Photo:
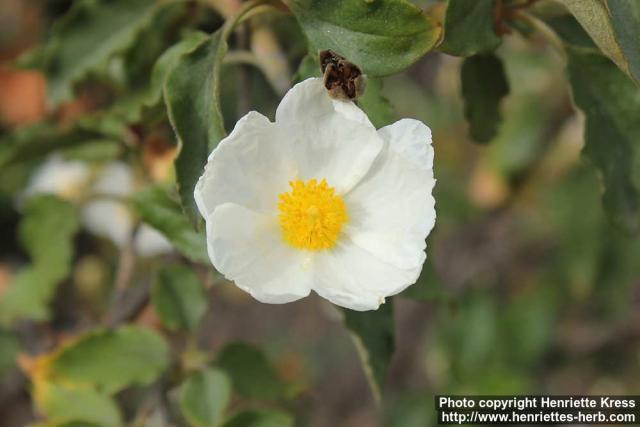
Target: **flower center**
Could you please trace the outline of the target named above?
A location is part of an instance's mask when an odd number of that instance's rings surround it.
[[[279,194],[279,218],[284,240],[292,246],[299,249],[318,250],[328,249],[334,246],[344,224],[348,218],[345,205],[341,197],[335,194],[335,189],[327,184],[324,178],[319,184],[316,179],[312,179],[305,183],[300,180],[290,181],[291,191]]]

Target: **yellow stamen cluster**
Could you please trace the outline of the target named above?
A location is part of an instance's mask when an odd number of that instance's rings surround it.
[[[334,246],[344,225],[348,218],[345,205],[341,197],[335,194],[335,189],[329,186],[324,178],[319,184],[316,179],[312,179],[305,183],[300,180],[290,181],[291,191],[279,194],[279,218],[284,240],[292,246],[299,249],[316,250],[328,249]]]

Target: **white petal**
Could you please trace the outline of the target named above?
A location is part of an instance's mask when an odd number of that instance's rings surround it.
[[[133,220],[129,211],[124,204],[118,202],[107,200],[99,200],[87,204],[82,211],[82,219],[85,226],[91,233],[110,239],[117,247],[123,247],[128,243],[132,230],[133,224]]]
[[[93,186],[93,190],[100,194],[119,196],[127,196],[133,191],[134,183],[134,178],[131,168],[123,162],[115,161],[104,166]]]
[[[76,199],[80,196],[84,186],[89,180],[90,176],[90,169],[85,163],[78,161],[68,161],[57,155],[53,155],[46,160],[37,170],[31,179],[25,191],[25,196],[44,193],[53,194],[65,199]]]
[[[420,274],[421,266],[407,270],[398,268],[380,260],[368,252],[348,241],[342,240],[337,246],[330,250],[314,254],[314,291],[325,298],[337,305],[351,309],[361,311],[376,309],[384,302],[385,298],[400,292],[415,282]]]
[[[276,122],[288,137],[298,168],[296,177],[305,181],[314,178],[319,180],[324,179],[341,194],[348,191],[359,182],[369,169],[382,148],[383,142],[373,126],[363,112],[351,102],[337,101],[330,98],[319,79],[309,79],[293,87],[283,99],[276,112]]]
[[[235,282],[237,286],[249,293],[259,301],[270,303],[284,303],[296,300],[308,295],[311,287],[312,274],[306,253],[286,246],[283,241],[277,217],[261,214],[231,203],[226,203],[217,207],[207,219],[207,238],[209,255],[213,264],[226,278]]]
[[[402,119],[392,124],[380,129],[379,133],[385,141],[389,142],[392,149],[417,165],[425,168],[432,169],[433,165],[434,152],[432,145],[432,135],[431,131],[426,125],[419,121],[414,119]]]
[[[402,269],[416,268],[424,262],[425,239],[435,224],[435,202],[432,192],[435,182],[431,167],[432,157],[418,145],[428,146],[423,132],[403,132],[398,139],[388,141],[387,145],[367,175],[345,198],[349,216],[349,222],[344,231],[355,244],[365,249],[380,259]],[[393,148],[398,146],[411,149],[396,152]],[[412,143],[407,135],[413,135],[418,139]],[[416,154],[410,159],[404,155],[408,153]],[[388,137],[394,132],[385,132]],[[402,125],[391,129],[402,129]]]
[[[287,123],[294,124],[302,122],[310,122],[322,119],[324,116],[338,113],[344,118],[364,124],[369,126],[373,126],[365,113],[352,102],[337,100],[330,98],[320,78],[310,78],[297,84],[287,92],[281,101],[276,112],[276,122],[284,124]]]
[[[239,120],[231,134],[220,142],[218,146],[211,154],[202,176],[195,187],[194,196],[202,217],[206,218],[222,203],[234,203],[261,212],[271,212],[277,210],[278,194],[289,190],[288,181],[294,178],[297,169],[290,155],[290,146],[287,137],[281,134],[279,129],[264,116],[256,112],[252,111]]]
[[[150,257],[173,252],[173,247],[166,237],[154,228],[146,224],[142,224],[137,231],[133,242],[136,253],[144,257]]]

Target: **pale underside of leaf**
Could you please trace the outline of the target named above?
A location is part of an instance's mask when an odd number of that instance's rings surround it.
[[[640,3],[636,0],[606,0],[606,5],[613,24],[617,39],[625,59],[626,64],[628,68],[628,73],[637,84],[640,85]]]
[[[616,27],[621,24],[614,25],[606,5],[603,0],[558,0],[564,4],[580,23],[601,51],[606,55],[621,69],[628,75],[633,78],[638,82],[638,75],[635,75],[630,66],[629,60],[616,34]],[[633,58],[635,66],[638,66],[640,56]],[[635,47],[635,54],[639,55],[637,52],[640,48]],[[622,3],[628,0],[618,0]],[[640,73],[640,70],[636,70],[635,73]],[[640,44],[640,40],[636,41]]]

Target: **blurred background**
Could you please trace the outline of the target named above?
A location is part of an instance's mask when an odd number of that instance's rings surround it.
[[[382,91],[392,104],[395,118],[413,117],[433,128],[438,222],[428,241],[428,257],[420,282],[395,299],[396,347],[380,406],[375,402],[348,333],[334,308],[316,296],[286,305],[262,305],[202,267],[201,275],[209,281],[207,311],[196,336],[201,349],[216,351],[231,341],[243,341],[263,350],[280,378],[295,389],[281,404],[295,414],[297,426],[370,426],[417,427],[435,424],[434,394],[636,394],[640,387],[640,242],[611,227],[603,213],[601,199],[602,185],[594,168],[581,157],[583,118],[572,106],[562,58],[541,40],[526,40],[514,33],[499,49],[512,88],[501,107],[503,120],[492,143],[483,146],[469,140],[460,91],[460,58],[431,52],[406,71],[385,79]],[[132,251],[128,237],[134,224],[126,212],[98,208],[83,210],[82,223],[73,240],[72,270],[55,294],[49,321],[23,321],[0,330],[0,427],[22,426],[37,421],[27,377],[19,361],[54,348],[65,337],[102,323],[123,268],[123,254]],[[175,140],[163,112],[160,117],[128,125],[124,140],[33,157],[0,171],[0,299],[29,258],[17,235],[25,201],[31,191],[75,195],[79,190],[70,176],[88,174],[132,189],[173,180],[172,162],[176,152]],[[19,131],[46,121],[59,129],[111,103],[127,86],[120,63],[83,86],[74,100],[52,110],[48,105],[44,75],[12,66],[15,59],[46,38],[52,21],[69,9],[72,1],[3,0],[0,9],[0,137],[3,145]],[[254,49],[280,50],[281,57],[266,74],[231,55],[222,73],[222,107],[228,130],[245,112],[255,109],[273,118],[275,108],[307,50],[295,19],[283,14],[265,17],[268,24],[237,35],[234,42]],[[152,231],[133,246],[138,255],[128,268],[133,281],[146,281],[160,265],[177,257],[168,243]],[[143,302],[126,321],[160,330],[160,323],[152,308]],[[199,28],[210,31],[221,23],[214,13],[200,20]],[[116,396],[126,411],[139,389]],[[121,230],[103,226],[115,220]],[[71,196],[78,204],[92,202]]]

